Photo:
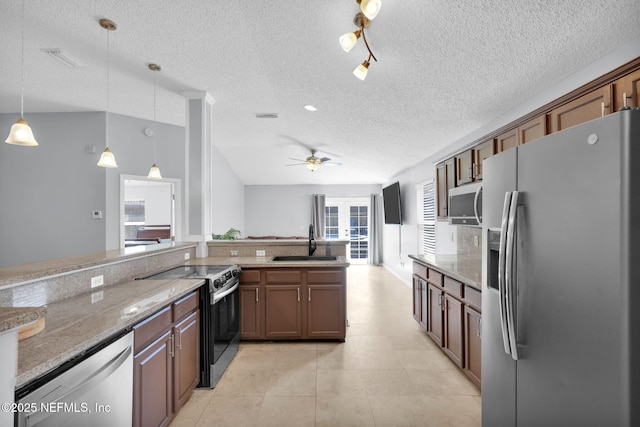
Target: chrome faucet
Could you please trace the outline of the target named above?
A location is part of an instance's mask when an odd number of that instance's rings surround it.
[[[314,229],[313,224],[310,224],[309,229],[309,243],[308,256],[312,256],[316,249],[316,242],[314,238]]]

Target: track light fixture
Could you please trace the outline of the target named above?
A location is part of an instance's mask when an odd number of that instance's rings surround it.
[[[354,69],[353,74],[361,80],[365,80],[372,59],[377,62],[377,59],[370,49],[366,38],[365,29],[370,24],[371,20],[377,16],[381,6],[381,0],[355,0],[360,6],[360,12],[355,15],[353,22],[359,28],[355,31],[343,34],[339,39],[340,45],[345,52],[349,52],[355,45],[361,36],[369,53],[368,58]]]

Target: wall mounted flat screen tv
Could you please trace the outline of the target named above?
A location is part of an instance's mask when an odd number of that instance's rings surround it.
[[[384,188],[383,189],[383,201],[385,224],[402,224],[402,215],[400,191],[400,184],[397,182]]]

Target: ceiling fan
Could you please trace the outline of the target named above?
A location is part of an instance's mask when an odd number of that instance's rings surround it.
[[[331,159],[327,157],[320,158],[315,156],[317,150],[311,148],[311,155],[304,160],[292,158],[289,160],[294,160],[302,163],[290,164],[286,166],[305,165],[312,172],[319,168],[322,165],[341,166],[341,163],[331,162]]]

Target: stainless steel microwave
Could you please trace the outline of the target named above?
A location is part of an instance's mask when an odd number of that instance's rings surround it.
[[[449,223],[453,225],[475,226],[478,227],[482,226],[482,182],[463,185],[459,187],[453,188],[449,190],[449,202],[448,206],[449,218]]]

